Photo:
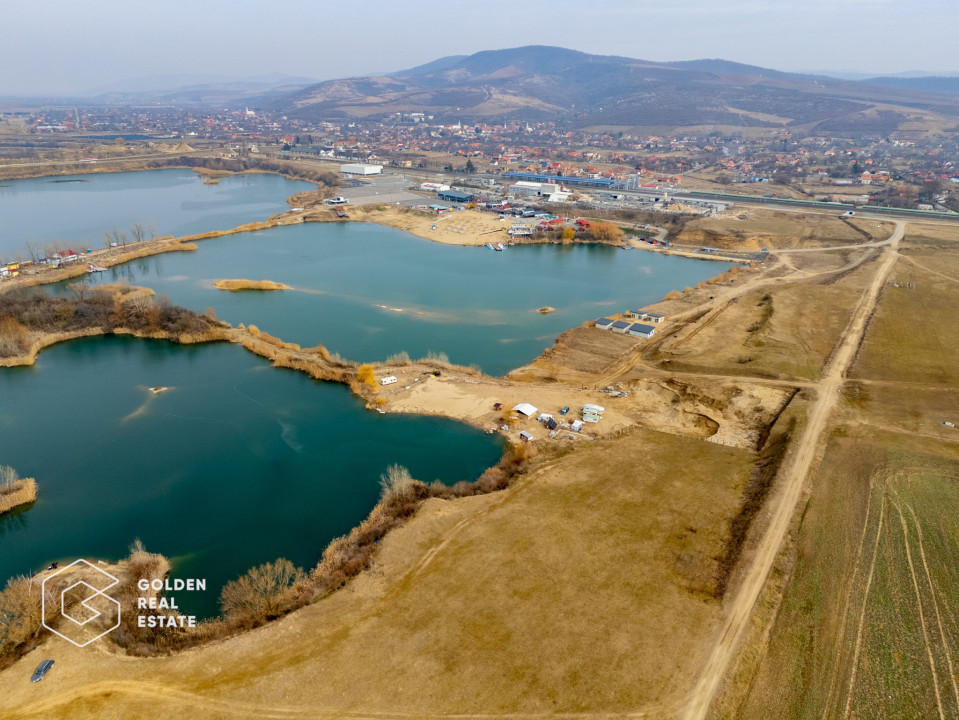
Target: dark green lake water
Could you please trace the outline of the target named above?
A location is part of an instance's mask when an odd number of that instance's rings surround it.
[[[299,373],[277,369],[234,345],[176,346],[163,342],[109,337],[70,342],[45,350],[34,367],[0,370],[0,461],[39,481],[39,500],[29,510],[0,518],[0,584],[13,575],[36,571],[55,559],[70,561],[79,557],[121,558],[135,537],[174,561],[174,576],[208,578],[208,591],[180,596],[182,611],[208,615],[217,611],[220,587],[254,565],[282,557],[309,569],[332,538],[346,533],[367,515],[379,496],[379,477],[392,462],[407,466],[416,478],[451,483],[475,478],[500,458],[502,441],[463,424],[438,418],[384,415],[367,411],[343,385],[316,382]],[[153,385],[171,386],[171,391],[155,395],[146,390]]]
[[[212,306],[220,318],[235,325],[242,322],[304,347],[322,344],[350,360],[378,361],[403,350],[416,359],[432,351],[446,353],[454,363],[480,365],[488,374],[503,374],[536,358],[562,331],[603,315],[656,302],[672,289],[682,289],[725,271],[730,265],[599,245],[524,245],[497,252],[484,248],[441,245],[403,232],[372,224],[328,224],[310,223],[201,241],[197,252],[157,255],[87,277],[94,282],[115,282],[121,278],[168,295],[175,303],[201,312]],[[239,278],[279,281],[296,288],[292,291],[231,293],[212,288],[213,280]],[[557,311],[543,316],[535,309],[549,305]]]
[[[290,209],[285,199],[295,193],[315,188],[314,184],[289,180],[281,176],[268,174],[244,174],[224,177],[215,185],[204,185],[202,178],[190,170],[168,169],[153,171],[78,175],[18,180],[0,180],[0,256],[12,259],[16,251],[21,251],[23,259],[30,259],[25,250],[28,241],[41,247],[56,238],[77,252],[104,247],[104,230],[115,228],[128,232],[137,221],[145,226],[152,220],[158,235],[182,235],[233,228]]]

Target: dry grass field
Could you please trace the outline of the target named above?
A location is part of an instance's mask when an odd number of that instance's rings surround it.
[[[819,377],[823,366],[849,319],[849,313],[862,291],[870,269],[867,265],[830,284],[823,280],[779,283],[749,292],[716,313],[707,315],[659,343],[647,355],[647,359],[665,369],[782,378],[813,379]]]
[[[869,430],[842,429],[832,437],[808,500],[796,549],[795,572],[776,621],[767,654],[746,701],[731,715],[740,718],[949,718],[959,716],[957,677],[959,572],[953,560],[959,550],[959,522],[953,509],[959,504],[959,447],[912,435]]]
[[[951,223],[930,223],[926,224],[910,223],[908,231],[905,236],[902,244],[905,252],[910,254],[913,249],[921,248],[932,249],[941,249],[953,251],[959,249],[959,226]]]
[[[959,718],[959,572],[954,561],[959,549],[959,430],[942,423],[959,423],[959,374],[955,369],[955,348],[959,346],[959,331],[951,309],[959,300],[959,284],[946,277],[959,269],[959,232],[945,225],[908,228],[903,251],[881,294],[853,366],[824,455],[813,477],[791,557],[794,569],[772,627],[767,650],[754,649],[763,659],[746,692],[716,717],[757,718]]]
[[[781,249],[856,244],[874,239],[884,239],[892,233],[893,223],[885,221],[857,219],[848,220],[828,214],[817,214],[749,207],[733,209],[716,218],[698,218],[687,223],[675,242],[681,244],[696,244],[735,249],[757,250],[766,247]]]
[[[935,267],[942,268],[944,272],[922,268],[906,260],[900,260],[883,292],[876,312],[872,319],[852,373],[855,378],[912,382],[959,387],[959,366],[956,362],[956,350],[959,346],[959,324],[956,320],[956,309],[959,305],[959,283],[948,279],[943,274],[957,265],[958,254],[947,255],[944,249],[935,255]]]
[[[569,713],[595,713],[606,718],[643,709],[652,717],[670,717],[687,690],[717,628],[722,606],[714,596],[720,555],[755,455],[741,450],[638,429],[619,439],[588,444],[556,461],[547,459],[505,492],[450,502],[430,500],[410,524],[386,537],[375,566],[346,589],[265,628],[173,658],[138,659],[76,649],[56,639],[0,675],[0,693],[3,718],[84,718],[175,717],[190,713],[212,718],[261,717],[423,717],[522,713],[529,717]],[[56,667],[40,685],[27,681],[40,655],[56,659]]]

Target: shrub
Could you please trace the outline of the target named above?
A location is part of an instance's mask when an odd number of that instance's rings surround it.
[[[405,351],[401,351],[401,352],[388,356],[385,363],[392,365],[408,365],[411,361],[409,354]]]
[[[28,642],[38,636],[42,627],[42,588],[41,581],[34,577],[21,576],[9,580],[0,595],[0,658],[17,657],[25,648]]]
[[[620,242],[624,239],[625,235],[624,231],[619,227],[611,223],[605,222],[594,222],[590,228],[590,233],[593,239],[605,242]]]
[[[294,567],[290,561],[281,558],[272,563],[267,563],[253,568],[236,580],[227,583],[221,593],[221,607],[227,616],[239,617],[256,622],[262,621],[277,617],[292,608],[295,602],[295,585],[303,576],[302,570]]]
[[[393,464],[388,467],[386,474],[381,475],[380,484],[382,493],[381,497],[385,500],[408,500],[416,493],[416,486],[423,484],[413,479],[408,469],[398,464]]]
[[[372,366],[373,365],[366,364],[359,366],[357,373],[357,380],[361,383],[365,384],[369,389],[374,390],[376,389],[376,382],[374,370]]]
[[[0,357],[11,357],[20,355],[29,349],[31,343],[29,333],[26,327],[12,317],[2,317],[0,320]]]

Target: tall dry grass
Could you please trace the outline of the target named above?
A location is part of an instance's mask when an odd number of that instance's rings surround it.
[[[0,466],[0,515],[17,507],[34,502],[37,497],[37,485],[34,478],[20,478],[14,469],[8,466]]]

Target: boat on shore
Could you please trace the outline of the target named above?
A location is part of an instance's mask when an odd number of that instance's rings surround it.
[[[486,246],[487,249],[493,250],[495,249],[493,245],[491,243],[487,243]]]
[[[504,245],[503,247],[502,243],[497,243],[494,249],[497,251],[503,251],[504,249]]]
[[[92,273],[105,272],[108,268],[94,264],[90,263],[89,262],[87,270],[88,273]]]

